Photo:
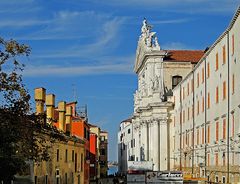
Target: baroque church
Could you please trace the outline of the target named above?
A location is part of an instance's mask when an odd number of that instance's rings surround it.
[[[134,71],[138,76],[138,88],[134,95],[134,113],[131,119],[132,133],[132,142],[134,142],[134,146],[128,147],[131,153],[125,158],[131,157],[132,160],[139,161],[151,161],[153,164],[153,171],[166,170],[170,169],[170,122],[171,111],[173,108],[173,103],[168,100],[172,95],[172,90],[194,67],[204,53],[203,51],[181,50],[162,50],[159,45],[157,35],[156,37],[156,32],[152,32],[152,26],[147,23],[148,22],[144,18],[141,30],[141,34],[138,41]],[[127,166],[123,170],[127,171]]]

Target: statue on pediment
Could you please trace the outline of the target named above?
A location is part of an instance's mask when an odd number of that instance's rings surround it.
[[[156,32],[151,32],[152,26],[148,24],[146,18],[144,18],[143,23],[141,30],[141,34],[140,38],[144,40],[145,44],[147,47],[151,47],[151,48],[160,50],[160,48],[156,35],[155,37]]]
[[[152,26],[148,25],[146,18],[144,18],[143,23],[141,30],[141,36],[139,37],[149,37],[149,34],[151,30]]]
[[[157,36],[155,36],[154,41],[155,47],[160,50],[160,45],[159,45]]]

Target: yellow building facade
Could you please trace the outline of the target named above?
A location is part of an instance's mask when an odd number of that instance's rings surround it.
[[[46,113],[46,120],[42,121],[49,125],[41,132],[42,136],[46,138],[46,143],[49,147],[48,152],[49,157],[50,157],[49,161],[31,162],[31,181],[37,184],[43,184],[41,183],[50,184],[68,184],[66,183],[83,184],[84,182],[84,171],[85,153],[84,142],[83,140],[72,135],[72,129],[71,131],[72,123],[72,113],[71,109],[66,108],[66,102],[59,102],[57,110],[59,119],[59,127],[60,131],[53,127],[54,118],[55,102],[55,95],[52,94],[46,95],[46,90],[43,88],[35,88],[36,114],[40,115]],[[44,110],[45,104],[46,100],[46,111]]]

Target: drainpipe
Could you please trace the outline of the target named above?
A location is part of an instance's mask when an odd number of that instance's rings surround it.
[[[205,132],[204,130],[205,138],[205,148],[204,161],[205,159],[204,167],[205,165],[204,169],[205,167],[204,172],[204,176],[206,179],[206,174],[207,168],[206,170],[207,164],[207,80],[206,73],[207,69],[206,58],[204,60],[204,72],[205,84],[204,88],[205,86],[205,98],[204,102],[205,100],[204,104],[205,102],[204,107],[204,113],[205,111],[204,115],[205,117],[204,116],[204,121],[205,125],[204,123]]]
[[[228,44],[227,42],[228,58],[227,57],[228,66],[227,64],[228,69],[227,67],[228,73],[227,77],[228,85],[228,105],[227,118],[227,122],[228,130],[227,128],[228,133],[227,136],[228,134],[227,141],[227,183],[231,183],[229,182],[230,180],[230,172],[229,157],[229,151],[230,147],[229,142],[230,135],[229,137],[230,132],[229,123],[230,125],[229,121],[230,117],[229,118],[230,110],[230,59],[229,44],[229,30],[227,34],[227,38]]]
[[[195,89],[194,84],[195,86],[194,82],[195,78],[194,80],[194,73],[192,70],[193,79],[192,77],[193,82],[191,81],[192,84],[190,85],[193,87],[192,91],[193,95],[193,107],[192,109],[193,113],[192,111],[193,128],[192,143],[192,148],[193,146],[192,151],[192,178],[194,174],[194,163],[195,159],[193,158],[195,158],[194,154],[195,148],[194,150],[195,143],[194,145],[195,141],[195,110],[194,106],[195,102],[195,90],[193,89]]]
[[[180,83],[180,171],[182,171],[182,87]]]

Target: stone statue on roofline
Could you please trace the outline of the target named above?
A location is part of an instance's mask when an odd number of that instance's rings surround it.
[[[151,26],[149,25],[148,24],[146,18],[144,18],[143,23],[141,30],[141,36],[139,37],[148,37],[151,30]]]
[[[154,39],[155,47],[160,50],[160,45],[159,45],[157,36],[156,35]]]
[[[142,39],[147,47],[148,48],[150,48],[154,50],[160,50],[160,46],[158,42],[158,40],[155,34],[157,33],[155,32],[151,32],[152,26],[148,24],[146,18],[144,18],[143,23],[141,30],[141,34],[140,39]]]

